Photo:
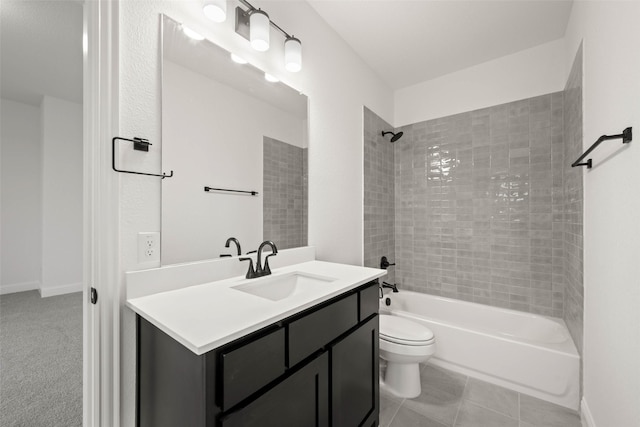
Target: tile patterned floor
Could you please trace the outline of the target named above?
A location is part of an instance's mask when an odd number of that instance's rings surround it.
[[[400,399],[381,389],[380,427],[581,427],[580,418],[576,412],[529,396],[428,364],[422,367],[421,376],[422,394],[414,399]]]

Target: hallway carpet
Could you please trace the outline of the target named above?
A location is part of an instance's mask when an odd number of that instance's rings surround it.
[[[0,296],[0,427],[73,427],[82,425],[82,293],[77,293],[45,298],[41,298],[37,290]]]

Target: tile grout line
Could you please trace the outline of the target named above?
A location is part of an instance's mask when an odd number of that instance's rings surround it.
[[[519,417],[516,419],[510,416],[509,415],[494,409],[485,406],[473,401],[465,399],[470,404],[477,407],[494,413],[503,417],[511,419],[520,422]]]
[[[407,399],[402,399],[396,410],[394,414],[390,419],[389,423],[384,427],[391,427],[391,424],[392,426],[394,420],[400,409],[406,400]]]
[[[452,427],[455,427],[459,413],[461,407],[464,399],[465,394],[468,384],[469,380],[469,376],[467,376],[466,379],[465,384],[461,398],[453,421]]]
[[[518,392],[518,419],[519,427],[521,423],[522,425],[521,414],[521,394],[522,393]]]

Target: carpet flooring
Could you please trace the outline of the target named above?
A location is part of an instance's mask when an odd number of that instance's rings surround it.
[[[37,290],[0,296],[0,427],[73,427],[82,425],[82,293],[77,293],[45,298],[41,298]]]

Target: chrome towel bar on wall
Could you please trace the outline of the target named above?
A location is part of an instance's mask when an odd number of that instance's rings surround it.
[[[112,169],[117,172],[121,173],[125,173],[156,177],[165,178],[169,178],[173,176],[173,171],[171,171],[169,175],[164,174],[154,174],[131,171],[121,170],[116,168],[115,152],[115,148],[116,140],[120,140],[125,141],[132,142],[134,150],[149,152],[149,146],[153,145],[146,139],[135,137],[133,139],[129,139],[118,137],[114,137],[112,140]]]
[[[589,169],[592,168],[592,159],[589,159],[585,162],[580,162],[588,155],[601,143],[606,140],[618,139],[622,139],[623,144],[631,142],[632,138],[632,127],[627,127],[621,134],[613,135],[603,135],[582,154],[576,161],[572,163],[571,167],[581,166],[585,166]]]

